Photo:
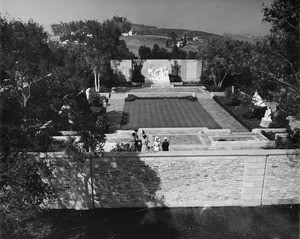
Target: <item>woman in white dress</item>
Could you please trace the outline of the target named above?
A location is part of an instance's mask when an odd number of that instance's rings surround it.
[[[160,144],[160,138],[156,136],[155,138],[154,145],[154,152],[156,152],[160,151],[160,146],[161,142]]]

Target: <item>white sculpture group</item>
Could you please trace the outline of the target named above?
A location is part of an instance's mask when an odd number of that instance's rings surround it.
[[[156,69],[154,68],[149,68],[148,71],[148,75],[149,79],[153,82],[154,85],[169,84],[169,72],[167,67],[161,67]]]
[[[268,127],[272,121],[271,117],[271,113],[272,113],[270,108],[268,106],[267,109],[265,112],[264,116],[261,120],[260,126],[264,127]],[[256,106],[262,107],[266,107],[266,105],[262,98],[260,96],[256,90],[255,93],[252,98],[252,103]]]

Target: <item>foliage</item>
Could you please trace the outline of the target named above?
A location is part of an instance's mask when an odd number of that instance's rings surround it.
[[[246,84],[251,84],[251,76],[249,73],[250,69],[247,64],[247,62],[251,55],[251,49],[252,47],[249,43],[241,42],[229,39],[225,39],[214,37],[206,40],[199,48],[199,55],[204,61],[203,79],[206,83],[210,85],[212,84],[221,87],[227,82],[225,81],[231,81],[231,84],[235,85]]]
[[[144,83],[145,81],[145,77],[141,72],[141,71],[143,67],[143,60],[136,60],[132,61],[132,66],[133,70],[132,71],[132,82],[137,83]]]
[[[275,140],[275,148],[278,149],[300,149],[300,130],[298,129],[294,131],[289,131],[286,137],[285,138],[279,137]]]
[[[243,103],[237,106],[231,105],[229,105],[227,99],[224,97],[214,96],[213,99],[222,107],[232,116],[240,123],[250,131],[255,128],[259,128],[261,120],[256,118],[245,118],[245,115],[249,115],[248,114],[252,115],[252,110],[249,106],[251,101],[250,102],[242,98],[241,97]],[[249,102],[250,103],[245,103],[245,102]]]
[[[170,83],[171,82],[180,82],[182,81],[181,74],[181,67],[176,59],[175,61],[174,59],[174,64],[171,65],[171,74],[169,74]]]
[[[53,54],[48,47],[47,42],[48,37],[42,26],[39,25],[31,20],[25,23],[21,21],[13,20],[8,20],[0,15],[1,33],[0,61],[1,77],[1,84],[3,88],[12,90],[18,95],[19,101],[23,108],[26,106],[31,95],[31,88],[37,82],[45,79],[49,72],[49,68],[54,60]]]
[[[261,133],[270,140],[275,140],[275,137],[276,133],[271,131],[266,131],[262,130]]]
[[[113,152],[127,152],[132,151],[130,145],[130,143],[117,143],[115,147],[110,151]]]
[[[219,86],[211,85],[207,85],[205,86],[208,91],[213,92],[222,92],[223,91]]]
[[[154,44],[152,49],[149,47],[143,45],[139,47],[139,49],[138,53],[140,58],[143,59],[171,59],[171,53],[166,50],[165,48],[161,47],[160,48],[158,44]]]
[[[293,98],[296,103],[295,108],[299,108],[300,88],[300,54],[298,50],[300,46],[300,38],[299,40],[300,30],[299,24],[300,18],[299,1],[293,0],[274,0],[270,6],[263,9],[264,16],[262,20],[271,24],[271,34],[256,45],[252,53],[252,58],[250,62],[251,70],[259,80],[255,82],[258,88],[273,88],[274,99],[279,103],[286,114],[295,114],[294,110],[288,105],[292,102],[286,102],[286,98]],[[268,83],[269,87],[263,87]],[[281,94],[281,92],[285,92],[287,94]]]
[[[159,97],[139,97],[135,95],[131,94],[129,94],[125,99],[126,102],[135,101],[137,99],[185,99],[191,101],[198,101],[198,98],[190,95],[189,96],[175,97],[170,96],[170,97],[165,96]]]
[[[268,126],[271,128],[287,128],[289,123],[287,119],[285,118],[288,116],[287,112],[286,112],[282,110],[278,110],[274,116],[272,117],[272,121],[270,125]]]
[[[174,45],[172,49],[171,54],[172,59],[185,59],[187,58],[187,54],[186,51],[182,50],[175,45]]]
[[[65,29],[61,35],[61,41],[68,41],[64,48],[70,49],[75,48],[75,52],[83,56],[75,58],[80,61],[80,65],[86,65],[89,70],[89,76],[93,75],[94,80],[94,84],[96,91],[100,92],[100,83],[109,86],[114,85],[113,78],[113,72],[111,68],[110,61],[113,59],[131,58],[133,55],[129,51],[124,41],[119,39],[120,38],[122,29],[128,28],[130,25],[126,18],[116,16],[111,20],[107,20],[102,23],[94,20],[82,21],[74,21],[67,23],[59,23]],[[76,69],[77,64],[74,64]]]

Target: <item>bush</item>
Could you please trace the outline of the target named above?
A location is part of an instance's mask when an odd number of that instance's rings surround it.
[[[169,74],[169,78],[170,82],[182,82],[182,78],[178,75],[175,75]]]
[[[128,97],[125,98],[125,102],[136,101],[134,100],[138,99],[138,97],[134,95],[129,94]]]
[[[96,127],[100,129],[104,129],[104,130],[106,133],[109,129],[109,124],[110,126],[108,118],[106,116],[102,115],[103,116],[99,116],[96,122]]]
[[[276,133],[271,131],[266,131],[262,130],[261,132],[264,136],[270,140],[275,140],[275,137]]]
[[[183,85],[186,86],[199,86],[204,85],[199,81],[194,81],[192,82],[183,82]]]
[[[209,86],[205,86],[208,91],[213,92],[221,92],[222,91],[221,87],[214,85],[207,85]]]
[[[289,122],[286,118],[287,116],[286,112],[282,111],[278,111],[274,116],[272,120],[272,122],[269,127],[272,128],[287,128],[289,126]]]
[[[275,148],[278,149],[300,149],[300,130],[298,129],[294,131],[289,131],[287,136],[286,138],[278,137],[275,141]]]
[[[33,150],[37,152],[47,152],[53,141],[53,139],[51,133],[47,130],[43,130],[38,134],[37,134],[35,138],[33,140]]]
[[[267,109],[267,107],[263,107],[255,106],[253,108],[253,114],[255,118],[259,119],[263,118]]]
[[[229,87],[225,89],[224,94],[225,92],[225,97],[228,99],[232,97],[234,94],[232,91],[233,90]]]
[[[109,100],[108,99],[106,96],[100,96],[100,101],[101,105],[103,105],[103,101],[106,101],[107,104]]]
[[[193,96],[185,96],[187,97],[182,97],[185,99],[191,101],[198,101],[198,98]]]

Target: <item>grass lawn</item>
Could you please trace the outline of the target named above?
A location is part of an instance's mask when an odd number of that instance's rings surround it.
[[[179,127],[206,127],[212,129],[216,129],[220,127],[204,108],[203,108],[199,102],[195,101],[190,101],[183,99],[137,99],[137,100],[125,103],[122,119],[122,129],[149,128],[156,128]]]

